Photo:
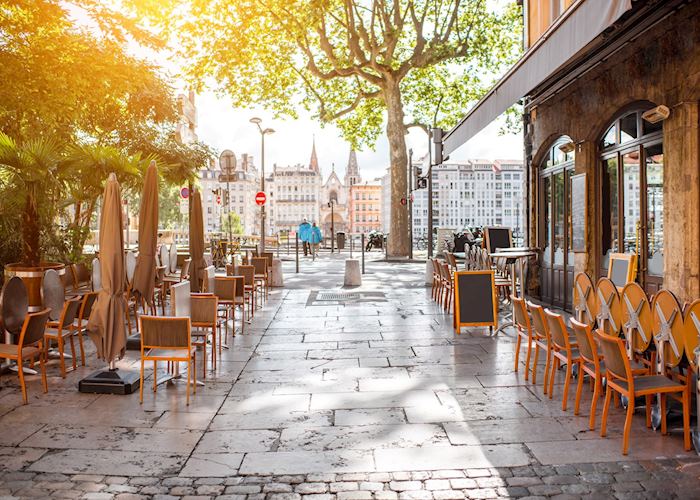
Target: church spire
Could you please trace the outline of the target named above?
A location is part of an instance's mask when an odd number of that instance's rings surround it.
[[[345,178],[345,185],[350,186],[361,183],[361,179],[355,150],[351,148],[350,152],[348,162],[346,169]]]
[[[309,166],[310,170],[317,172],[319,172],[319,167],[317,155],[315,145],[315,136],[314,134],[312,141],[312,150],[310,162]]]

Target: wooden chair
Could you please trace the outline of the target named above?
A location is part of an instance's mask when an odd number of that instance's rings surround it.
[[[187,388],[187,405],[189,405],[190,395],[190,385],[196,394],[196,351],[191,342],[191,321],[189,317],[162,317],[142,315],[139,319],[141,336],[140,391],[140,402],[143,403],[144,365],[146,361],[153,361],[153,392],[157,391],[157,365],[158,361],[175,362],[184,362],[188,363]],[[191,379],[194,383],[190,384]]]
[[[536,378],[539,352],[541,348],[546,353],[546,360],[544,374],[544,381],[543,388],[544,394],[547,394],[549,373],[550,365],[552,357],[552,352],[553,348],[547,321],[542,307],[538,305],[528,301],[527,306],[532,318],[531,326],[532,328],[532,336],[535,349],[533,365],[532,366],[532,384],[536,385]]]
[[[600,278],[597,283],[596,290],[596,319],[598,328],[609,335],[619,336],[622,324],[622,313],[620,299],[618,290],[615,284],[609,278]]]
[[[622,454],[627,455],[629,447],[629,440],[632,418],[636,406],[632,403],[637,396],[644,396],[646,403],[646,426],[651,428],[651,409],[652,395],[660,394],[661,414],[661,434],[667,434],[666,417],[666,396],[674,394],[679,396],[682,402],[684,435],[684,450],[689,451],[691,446],[690,439],[690,393],[684,385],[670,379],[663,375],[656,375],[634,376],[628,360],[624,341],[619,338],[597,332],[598,338],[605,362],[606,376],[606,394],[601,426],[601,436],[605,437],[609,408],[613,391],[628,398],[628,403],[623,435]]]
[[[229,264],[228,263],[225,265],[226,275],[229,276],[235,276],[236,274],[236,267],[237,267],[235,263]]]
[[[514,371],[518,372],[521,343],[523,339],[527,341],[527,348],[525,380],[528,380],[530,368],[530,363],[533,340],[530,318],[527,311],[525,299],[519,298],[515,296],[510,296],[513,303],[515,330],[517,334]]]
[[[577,321],[585,323],[591,326],[595,325],[596,315],[595,317],[596,305],[596,291],[592,280],[588,274],[580,272],[574,276],[573,297],[575,316]]]
[[[44,347],[48,358],[48,351],[52,341],[56,341],[60,358],[60,366],[62,379],[66,377],[64,341],[67,337],[70,341],[72,356],[72,364],[73,370],[77,370],[76,359],[76,354],[74,341],[75,325],[75,320],[78,314],[81,303],[81,299],[76,297],[65,301],[61,314],[58,321],[47,321],[46,326]]]
[[[241,306],[241,333],[243,335],[246,321],[246,313],[245,308],[246,304],[250,304],[246,297],[244,276],[231,276],[235,281],[235,288],[234,307]],[[249,307],[249,319],[250,317],[252,307]],[[233,328],[235,333],[235,322],[234,320]]]
[[[255,269],[255,280],[259,283],[261,288],[263,292],[262,296],[266,299],[268,297],[269,285],[269,278],[267,266],[267,259],[264,257],[254,257],[251,259],[251,263]]]
[[[70,265],[70,271],[73,277],[74,287],[77,291],[89,290],[91,281],[91,272],[89,268],[83,263],[78,263]]]
[[[567,411],[568,392],[571,379],[573,366],[580,362],[580,357],[577,344],[571,341],[564,322],[563,316],[546,309],[545,312],[552,342],[552,351],[553,361],[550,374],[549,383],[549,398],[552,399],[553,393],[555,375],[562,362],[566,364],[565,381],[563,392],[562,406],[562,410]]]
[[[16,361],[18,366],[18,375],[24,404],[28,403],[26,384],[24,379],[23,364],[25,360],[29,359],[32,365],[38,356],[39,361],[44,394],[48,392],[46,369],[46,350],[43,345],[45,341],[44,336],[46,326],[49,316],[49,309],[45,309],[41,311],[27,314],[23,323],[17,344],[0,344],[0,358]]]
[[[192,341],[195,346],[201,346],[203,351],[203,378],[206,378],[207,350],[208,339],[211,335],[212,355],[212,370],[216,370],[217,364],[217,319],[219,301],[217,295],[206,293],[195,293],[190,295],[190,315],[191,321],[192,337],[197,340]],[[219,352],[221,348],[220,339],[219,340]]]
[[[437,297],[441,289],[442,282],[441,281],[441,275],[439,265],[439,260],[435,258],[431,258],[432,266],[432,277],[431,296],[433,300],[438,301]]]
[[[274,253],[272,252],[263,252],[261,256],[265,258],[267,262],[268,276],[270,283],[274,282],[273,281],[272,273],[273,265]]]
[[[259,291],[258,284],[255,280],[255,268],[251,265],[240,265],[238,268],[239,275],[244,276],[245,286],[245,290],[248,295],[248,298],[252,304],[253,315],[258,303],[257,296]]]
[[[151,312],[155,316],[155,308],[157,303],[160,302],[162,316],[165,316],[165,305],[167,292],[166,273],[167,266],[161,265],[156,267],[155,280]],[[166,246],[162,246],[163,249]]]
[[[579,351],[579,365],[578,380],[574,411],[575,416],[579,414],[580,403],[584,379],[585,374],[589,375],[590,379],[593,383],[593,394],[591,404],[589,420],[589,427],[592,431],[595,426],[596,410],[598,400],[602,394],[602,388],[603,376],[605,368],[598,350],[597,343],[593,335],[590,324],[580,322],[572,318],[570,322],[578,343]]]
[[[454,293],[454,284],[453,273],[448,262],[438,262],[441,268],[442,278],[443,300],[442,304],[445,311],[449,313],[451,312],[452,308]]]
[[[75,322],[75,326],[74,333],[78,338],[81,357],[81,362],[82,366],[85,366],[85,358],[83,340],[83,334],[87,332],[87,325],[93,306],[96,301],[99,292],[90,292],[83,295],[77,318]]]
[[[214,266],[207,266],[202,273],[203,274],[202,279],[203,279],[202,286],[202,292],[213,293],[215,284],[216,270]]]
[[[235,337],[235,311],[236,289],[237,280],[232,277],[226,276],[220,276],[215,278],[214,283],[214,288],[213,293],[217,296],[219,309],[223,311],[224,315],[223,318],[225,327],[224,332],[224,342],[226,342],[228,333],[230,318],[233,322],[233,334]]]
[[[628,357],[632,360],[634,374],[634,362],[643,364],[649,373],[655,370],[656,364],[656,351],[651,349],[653,334],[653,318],[650,304],[643,288],[637,282],[631,282],[624,287],[620,295],[622,306],[622,330],[626,340],[628,351]]]

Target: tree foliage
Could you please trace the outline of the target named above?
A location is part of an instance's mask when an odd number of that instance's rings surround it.
[[[517,55],[520,38],[519,9],[512,1],[506,9],[495,7],[485,0],[203,0],[184,4],[174,0],[142,4],[135,1],[159,20],[167,36],[176,40],[187,63],[187,73],[199,86],[214,78],[220,90],[229,94],[235,106],[245,107],[255,103],[295,118],[300,107],[310,110],[322,123],[335,123],[353,147],[372,146],[384,127],[389,140],[392,181],[392,198],[397,200],[406,194],[406,147],[404,135],[408,126],[415,123],[432,124],[437,106],[441,104],[440,124],[450,126],[480,96],[493,75],[511,63]],[[407,250],[407,216],[398,203],[392,203],[390,254],[405,254]]]

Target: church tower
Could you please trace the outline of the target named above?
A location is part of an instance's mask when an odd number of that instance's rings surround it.
[[[319,173],[319,167],[317,155],[315,147],[315,136],[314,136],[312,144],[312,150],[310,162],[309,167],[312,171]]]
[[[362,181],[359,173],[359,169],[356,154],[356,152],[351,148],[348,163],[346,169],[344,182],[347,189],[348,188],[353,185],[358,184]]]

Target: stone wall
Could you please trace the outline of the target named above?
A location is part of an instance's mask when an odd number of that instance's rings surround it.
[[[700,160],[698,124],[698,102],[700,91],[700,2],[693,2],[671,16],[638,39],[630,43],[597,67],[545,103],[527,109],[531,123],[526,140],[531,142],[530,173],[530,242],[537,242],[537,168],[553,141],[563,135],[569,136],[577,144],[575,173],[587,173],[588,203],[588,224],[586,253],[576,254],[575,271],[586,271],[596,277],[599,264],[599,224],[598,187],[599,177],[598,142],[610,123],[625,110],[642,101],[666,105],[671,109],[671,115],[664,123],[664,148],[665,158],[664,181],[664,241],[664,286],[677,293],[682,300],[700,297]]]

